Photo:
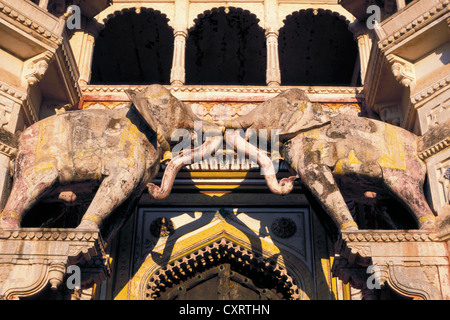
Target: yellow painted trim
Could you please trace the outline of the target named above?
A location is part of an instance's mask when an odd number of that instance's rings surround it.
[[[248,172],[190,172],[190,177],[194,179],[199,178],[239,178],[243,179],[247,177]]]
[[[343,282],[343,294],[344,300],[351,300],[350,285],[349,283],[345,284]]]
[[[352,221],[348,221],[350,222],[343,223],[340,227],[340,229],[341,231],[352,226],[354,226],[358,227],[358,225],[354,222]]]
[[[428,215],[424,216],[420,218],[419,219],[419,224],[422,224],[427,221],[435,221],[436,217],[433,215]]]
[[[212,192],[205,191],[200,191],[200,193],[207,195],[211,197],[220,197],[226,194],[228,194],[232,192],[230,191],[215,192],[211,191]]]
[[[194,184],[195,187],[199,189],[218,190],[228,189],[232,189],[240,187],[240,184],[232,185],[202,185]]]

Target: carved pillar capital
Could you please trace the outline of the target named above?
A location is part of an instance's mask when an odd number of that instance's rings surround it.
[[[388,54],[386,57],[391,66],[391,69],[393,73],[395,78],[402,86],[407,87],[411,87],[411,88],[415,85],[416,81],[415,69],[414,65],[410,62],[393,54]]]

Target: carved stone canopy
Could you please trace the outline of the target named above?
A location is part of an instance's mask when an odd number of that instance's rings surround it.
[[[46,289],[49,282],[53,290],[61,286],[66,275],[66,268],[70,265],[78,265],[81,271],[80,280],[81,289],[92,287],[93,283],[99,283],[107,278],[110,274],[109,258],[105,252],[103,240],[98,232],[89,232],[70,229],[42,228],[20,228],[22,229],[0,230],[0,299],[11,300],[16,300],[22,297],[29,297],[41,292]]]
[[[399,294],[421,300],[448,300],[450,296],[449,286],[443,286],[439,279],[449,279],[449,268],[446,243],[438,239],[436,234],[420,230],[361,230],[356,232],[343,232],[335,247],[336,257],[332,269],[333,274],[346,283],[350,283],[354,288],[361,289],[365,299],[374,299],[377,295],[375,291],[387,285]]]

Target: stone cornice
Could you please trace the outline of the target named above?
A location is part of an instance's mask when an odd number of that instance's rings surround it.
[[[450,145],[450,137],[447,138],[439,142],[423,151],[418,154],[419,158],[424,161],[432,156],[437,153],[449,147]]]
[[[4,3],[0,1],[0,12],[4,14],[18,22],[25,27],[39,34],[45,38],[59,45],[62,43],[62,37],[52,32],[45,27],[35,22],[33,18],[28,17],[18,12],[13,8],[10,7]]]
[[[0,92],[2,92],[10,97],[17,100],[16,101],[16,102],[21,103],[25,100],[27,95],[23,92],[12,87],[5,83],[1,81],[0,82]]]
[[[0,239],[3,240],[17,239],[18,240],[29,240],[54,241],[74,241],[98,241],[103,242],[99,236],[98,232],[94,231],[84,231],[73,229],[66,229],[44,228],[23,228],[21,229],[15,229],[7,230],[9,229],[0,230]]]
[[[216,92],[233,93],[279,93],[290,88],[299,88],[304,90],[309,94],[363,94],[363,87],[293,87],[289,86],[271,87],[245,86],[196,86],[165,86],[173,92],[186,92],[201,93],[205,92],[212,93]],[[112,92],[117,93],[122,92],[126,89],[130,89],[140,91],[144,89],[147,85],[113,85],[109,86],[95,85],[88,85],[81,88],[84,93],[96,92],[103,93],[108,93]]]
[[[282,86],[274,88],[275,87],[225,87],[221,88],[217,87],[202,87],[176,87],[172,88],[172,92],[220,92],[243,93],[280,93],[290,88],[295,88],[293,87],[284,87]],[[352,88],[344,87],[294,87],[296,88],[300,88],[304,90],[309,94],[358,94],[362,93],[362,89],[358,87],[350,87]]]
[[[411,97],[411,102],[414,106],[418,104],[440,90],[446,87],[450,84],[450,76],[448,76],[436,82],[426,88],[422,90],[418,93],[413,95],[413,97]]]
[[[343,241],[348,242],[355,242],[353,243],[362,242],[423,242],[432,241],[436,240],[436,234],[425,231],[419,230],[359,230],[361,231],[349,232],[343,232],[341,237]]]
[[[438,15],[444,14],[449,11],[449,0],[441,0],[437,5],[431,8],[426,12],[423,13],[406,25],[394,32],[392,32],[382,39],[380,39],[378,46],[382,51],[385,51],[407,37],[411,34],[416,32],[427,25]]]

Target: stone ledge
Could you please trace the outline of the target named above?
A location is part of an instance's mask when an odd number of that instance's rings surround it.
[[[0,299],[10,300],[31,296],[47,288],[49,282],[52,289],[56,289],[63,284],[63,280],[66,275],[67,266],[76,264],[80,267],[81,275],[81,289],[87,288],[106,279],[111,273],[108,255],[104,251],[105,245],[98,231],[84,231],[72,229],[46,228],[21,228],[15,229],[0,230]]]
[[[343,241],[356,242],[405,242],[412,241],[417,242],[434,241],[437,237],[435,233],[431,233],[427,231],[417,230],[358,230],[360,231],[343,232],[341,237]]]
[[[367,299],[374,299],[377,295],[376,289],[368,287],[368,282],[374,275],[368,268],[372,266],[378,268],[375,275],[381,288],[388,284],[390,288],[402,295],[416,299],[433,300],[450,299],[450,287],[447,280],[441,283],[439,279],[450,279],[449,274],[449,258],[446,244],[437,234],[422,230],[360,230],[353,232],[343,232],[335,245],[336,256],[332,268],[332,274],[346,283],[351,283],[353,287],[362,290],[363,296]]]

